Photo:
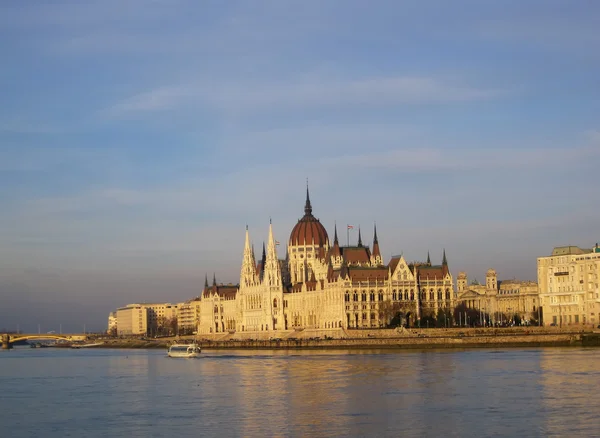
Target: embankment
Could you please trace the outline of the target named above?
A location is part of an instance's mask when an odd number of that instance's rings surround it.
[[[286,337],[277,338],[257,337],[256,333],[233,334],[199,338],[197,341],[203,349],[361,349],[419,349],[462,348],[541,347],[558,346],[600,346],[600,334],[589,331],[566,331],[535,329],[430,329],[427,330],[343,330],[334,338],[331,332],[322,336],[318,330],[288,333]],[[117,339],[104,341],[103,348],[159,348],[166,349],[175,338],[155,340],[129,340]],[[180,338],[178,341],[191,342],[192,338]]]

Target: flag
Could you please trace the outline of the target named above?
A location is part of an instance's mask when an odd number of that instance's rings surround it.
[[[280,245],[280,242],[276,240],[275,243],[275,245]]]
[[[347,225],[347,229],[349,230],[355,228],[351,225]]]

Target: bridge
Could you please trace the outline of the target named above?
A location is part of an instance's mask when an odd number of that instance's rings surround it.
[[[15,334],[10,334],[6,333],[2,335],[2,349],[11,349],[14,343],[25,340],[46,339],[62,340],[73,341],[81,341],[87,339],[87,335],[83,334]]]

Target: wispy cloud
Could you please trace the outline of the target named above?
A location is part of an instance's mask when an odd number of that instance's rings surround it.
[[[502,97],[514,91],[505,89],[462,84],[451,81],[429,77],[398,77],[365,78],[356,80],[324,78],[320,80],[303,81],[293,80],[281,83],[220,83],[201,85],[167,86],[144,92],[125,99],[108,109],[108,113],[115,115],[139,111],[151,111],[171,109],[177,106],[207,106],[228,111],[247,111],[302,108],[361,106],[367,108],[398,105],[435,104],[484,100]]]

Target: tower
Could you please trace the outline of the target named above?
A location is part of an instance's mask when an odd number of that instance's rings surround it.
[[[487,291],[494,292],[498,291],[497,278],[497,274],[495,270],[493,269],[489,269],[486,273],[486,287]]]
[[[245,244],[244,249],[243,260],[241,270],[240,281],[240,285],[248,286],[252,286],[257,283],[257,279],[256,264],[253,251],[250,242],[248,227],[246,226]]]
[[[466,290],[467,288],[468,281],[467,274],[464,272],[459,272],[457,278],[457,292],[462,292]]]

